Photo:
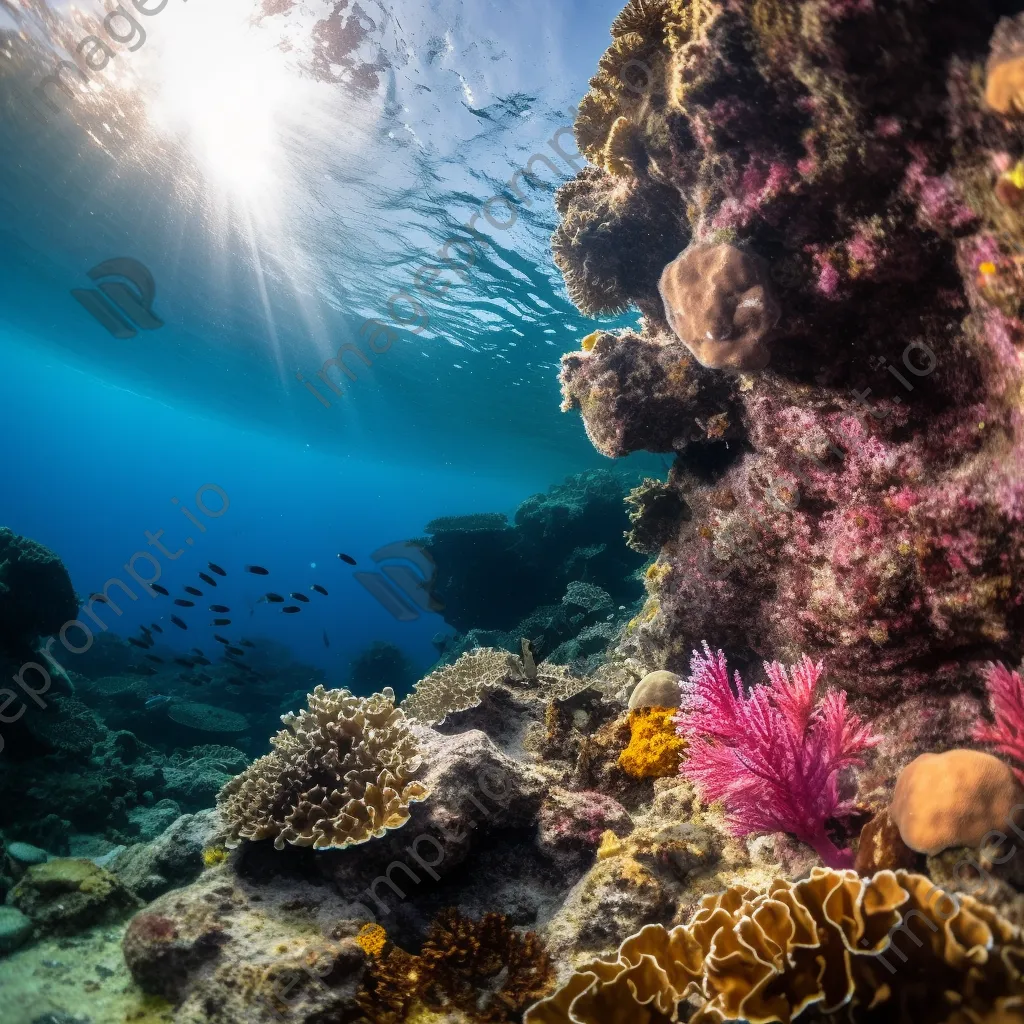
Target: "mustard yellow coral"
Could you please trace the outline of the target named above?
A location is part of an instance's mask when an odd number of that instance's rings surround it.
[[[366,924],[358,933],[355,940],[356,944],[370,957],[379,957],[385,950],[387,943],[387,934],[384,928],[377,924]]]
[[[629,717],[631,736],[630,742],[620,755],[618,762],[622,769],[634,778],[659,778],[674,775],[678,770],[685,744],[677,735],[673,718],[679,709],[673,708],[644,707],[631,711]]]
[[[213,846],[203,849],[202,856],[204,865],[208,868],[214,867],[226,861],[228,856],[228,852],[226,848],[222,846]]]

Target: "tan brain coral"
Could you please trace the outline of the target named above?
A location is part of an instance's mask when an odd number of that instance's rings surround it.
[[[309,709],[281,717],[285,727],[270,741],[275,750],[257,760],[220,790],[218,805],[229,830],[227,847],[236,847],[240,839],[258,840],[272,838],[278,850],[287,843],[319,849],[341,848],[368,841],[404,824],[410,816],[410,804],[427,798],[429,791],[413,778],[423,763],[405,714],[395,706],[391,688],[367,698],[356,697],[347,690],[326,691],[319,685],[308,698]]]
[[[1014,823],[1013,808],[1024,803],[1024,791],[1010,767],[995,756],[975,750],[955,749],[939,754],[926,753],[918,757],[905,767],[898,778],[889,812],[907,846],[920,853],[932,855],[952,847],[978,847],[988,832],[1008,829]]]
[[[781,310],[774,296],[768,265],[760,257],[727,243],[693,243],[665,268],[658,284],[669,326],[701,364],[709,368],[748,371],[763,369],[771,356],[765,340],[780,318]]]
[[[580,967],[557,992],[528,1009],[524,1024],[604,1024],[631,1021],[660,1024],[686,1019],[692,1024],[740,1020],[756,1024],[828,1018],[937,1024],[941,1021],[1023,1020],[1024,989],[1019,966],[1024,958],[1018,929],[967,895],[953,901],[921,874],[884,871],[864,880],[852,872],[815,867],[807,879],[794,883],[778,878],[761,893],[739,885],[705,899],[688,923],[669,930],[661,925],[649,925],[622,943],[614,959],[593,961]],[[685,999],[698,1006],[695,1012],[681,1015],[680,1005]]]

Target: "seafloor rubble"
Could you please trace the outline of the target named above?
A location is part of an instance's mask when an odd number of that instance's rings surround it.
[[[1015,5],[923,0],[632,0],[612,26],[613,41],[578,112],[577,141],[591,164],[559,192],[554,254],[577,305],[592,315],[639,309],[637,330],[593,333],[562,365],[566,409],[578,409],[597,449],[614,458],[642,448],[675,457],[666,481],[647,480],[630,495],[628,547],[651,556],[644,609],[621,628],[599,667],[584,658],[561,664],[523,643],[452,653],[401,702],[382,684],[374,696],[316,690],[292,704],[269,754],[229,770],[215,808],[177,818],[151,840],[97,859],[53,857],[20,841],[8,844],[0,949],[34,942],[0,962],[0,985],[40,973],[39,950],[61,939],[108,962],[114,934],[132,981],[114,971],[120,1002],[96,980],[96,1004],[125,1019],[214,1024],[517,1021],[533,1024],[822,1021],[1018,1024],[1024,1021],[1024,830],[1024,678],[1020,675],[1024,520],[1020,360],[1024,322],[1024,18]],[[89,996],[50,986],[47,1010],[89,1016]],[[444,576],[455,609],[473,606],[468,574]],[[457,542],[441,524],[431,534],[438,546]]]

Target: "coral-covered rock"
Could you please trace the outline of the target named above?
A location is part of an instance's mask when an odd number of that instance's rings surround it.
[[[40,933],[73,934],[96,924],[126,916],[142,904],[113,874],[88,860],[58,858],[29,868],[9,895],[9,902],[29,917]]]
[[[581,863],[590,859],[607,831],[615,835],[626,835],[633,829],[633,823],[626,809],[614,799],[601,793],[592,791],[570,791],[560,788],[553,788],[546,798],[540,811],[538,841],[540,848],[554,859],[562,862]]]
[[[665,338],[665,344],[652,344],[633,331],[617,335],[602,333],[590,351],[570,353],[561,359],[562,411],[579,409],[589,438],[599,452],[614,459],[642,449],[658,452],[670,452],[719,443],[740,436],[741,430],[732,394],[732,384],[726,379],[712,380],[713,373],[700,366],[681,343]]]
[[[949,847],[979,847],[989,832],[1008,828],[1013,819],[1013,809],[1024,803],[1024,789],[1009,766],[994,756],[974,750],[955,749],[939,754],[922,754],[906,767],[897,780],[890,813],[905,843],[916,852],[936,854]]]
[[[612,42],[580,107],[576,128],[580,149],[603,169],[577,179],[587,195],[604,175],[657,201],[648,183],[675,189],[661,216],[677,220],[690,252],[743,252],[765,263],[781,315],[770,333],[771,367],[755,375],[672,376],[667,361],[670,323],[646,282],[635,283],[582,234],[573,267],[585,266],[619,305],[625,296],[643,315],[641,331],[601,332],[590,351],[564,356],[562,377],[566,406],[579,409],[596,449],[615,458],[640,449],[678,453],[667,482],[689,511],[662,544],[649,612],[620,643],[622,657],[678,671],[701,638],[753,664],[768,658],[827,657],[832,683],[888,712],[917,692],[977,693],[980,664],[995,657],[1014,665],[1024,652],[1021,610],[1024,605],[1024,424],[1019,413],[1024,325],[1024,276],[1017,265],[1024,227],[995,191],[1020,153],[1019,125],[987,107],[980,87],[997,14],[988,6],[909,0],[894,6],[807,0],[794,4],[665,3],[630,3],[612,27]],[[1021,18],[1001,22],[988,69],[1022,53]],[[718,427],[723,412],[728,430],[717,450],[695,434]],[[862,60],[882,38],[885,61]],[[651,220],[647,209],[632,224],[638,231]],[[727,381],[724,402],[713,390]],[[680,308],[696,316],[702,303]]]
[[[68,572],[57,555],[39,543],[18,535],[6,528],[0,528],[0,651],[19,657],[26,653],[37,638],[58,632],[64,623],[76,618],[78,603]]]
[[[667,265],[659,280],[659,291],[665,306],[666,319],[674,332],[703,366],[715,369],[756,372],[769,363],[770,353],[766,340],[782,313],[775,297],[768,266],[762,258],[727,243],[694,243]]]

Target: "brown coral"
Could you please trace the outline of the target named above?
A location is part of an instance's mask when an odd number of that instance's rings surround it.
[[[1024,801],[1024,791],[1009,766],[993,755],[968,749],[955,749],[939,754],[927,753],[919,756],[904,768],[897,781],[890,812],[904,842],[915,851],[932,855],[951,847],[978,847],[989,832],[1006,828],[1013,819],[1013,808]]]
[[[590,686],[586,678],[576,676],[563,666],[545,662],[536,667],[536,675],[529,679],[521,658],[502,649],[478,648],[461,655],[455,663],[436,670],[414,685],[413,692],[402,702],[402,708],[407,714],[428,725],[436,725],[444,722],[448,715],[476,707],[481,703],[488,689],[504,684],[534,687],[548,700],[566,700]]]
[[[453,908],[441,912],[432,925],[418,957],[396,947],[375,956],[359,999],[361,1008],[375,1024],[396,1024],[409,1016],[410,1009],[417,1004],[439,1012],[460,1011],[475,1022],[518,1021],[525,1007],[552,989],[554,977],[551,961],[538,938],[533,932],[521,935],[512,929],[503,915],[488,912],[478,922],[466,917]]]
[[[505,650],[490,648],[478,648],[461,655],[454,664],[443,666],[414,684],[413,692],[402,701],[402,709],[409,715],[426,724],[433,725],[443,722],[448,715],[477,706],[481,701],[487,689],[521,673],[516,657]]]
[[[750,1024],[788,1023],[808,1010],[808,1020],[843,1013],[843,1019],[938,1021],[1019,1020],[1024,999],[1024,985],[1018,965],[1024,956],[1017,928],[971,897],[948,897],[921,874],[883,871],[866,880],[852,872],[815,867],[805,881],[774,880],[763,893],[737,885],[718,895],[705,897],[690,922],[672,929],[650,924],[622,943],[614,960],[585,963],[557,992],[527,1010],[525,1024],[600,1024],[611,1021],[643,1020],[655,1024],[678,1020],[680,1003],[690,996],[701,1004],[687,1019],[693,1024],[742,1019]]]
[[[319,685],[308,698],[309,710],[281,716],[285,727],[271,741],[274,751],[262,757],[222,788],[217,801],[229,829],[227,847],[237,846],[239,839],[259,840],[273,837],[275,848],[282,849],[285,843],[322,849],[341,848],[368,841],[404,824],[410,816],[410,804],[424,799],[430,794],[424,785],[411,779],[423,763],[404,713],[394,705],[394,693],[390,688],[364,699],[345,690],[326,691]]]
[[[749,371],[764,369],[771,357],[765,340],[779,319],[781,310],[774,296],[768,265],[759,257],[727,243],[697,243],[690,246],[665,268],[658,283],[669,325],[702,365],[710,368]]]

